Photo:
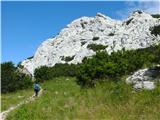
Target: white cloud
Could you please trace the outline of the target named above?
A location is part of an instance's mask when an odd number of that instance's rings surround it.
[[[138,2],[138,7],[137,5],[138,8],[143,10],[152,14],[160,13],[160,1],[145,1],[147,2],[144,1],[142,2]]]
[[[127,17],[129,17],[127,16],[133,12],[133,11],[138,10],[144,10],[142,11],[147,12],[151,14],[160,14],[160,1],[127,1],[125,2],[126,8],[122,10],[116,12],[117,15],[123,19]]]

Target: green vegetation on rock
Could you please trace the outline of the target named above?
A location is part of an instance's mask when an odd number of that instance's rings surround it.
[[[114,36],[114,33],[109,33],[108,36]]]
[[[108,47],[100,44],[90,44],[86,47],[89,49],[93,50],[94,51],[98,51],[103,50]]]
[[[75,56],[69,57],[71,56],[64,57],[63,55],[62,60],[63,60],[67,62],[72,61],[73,60]]]
[[[32,57],[28,57],[27,59],[31,59],[35,56],[30,56]]]
[[[24,67],[21,63],[23,62],[19,62],[17,65],[17,67],[23,69]]]
[[[126,25],[127,25],[131,24],[129,23],[134,19],[132,18],[126,21]]]
[[[99,39],[99,37],[93,37],[93,39],[91,40],[95,41]]]
[[[152,29],[151,27],[151,34],[154,34],[155,36],[160,35],[160,25],[156,26],[155,25]]]
[[[152,14],[151,16],[154,18],[160,18],[160,14]]]
[[[82,41],[81,43],[81,47],[82,46],[87,43],[86,41]]]

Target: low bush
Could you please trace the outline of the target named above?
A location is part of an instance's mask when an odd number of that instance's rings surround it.
[[[154,18],[160,18],[160,14],[152,14],[151,16]]]
[[[88,48],[93,50],[94,51],[98,51],[103,50],[108,46],[106,46],[99,44],[90,44],[86,47]]]
[[[51,75],[50,71],[51,73],[50,67],[44,66],[42,66],[40,67],[36,69],[35,68],[34,74],[34,78],[39,82],[45,82],[43,81],[48,80],[52,78]]]
[[[35,56],[30,56],[32,57],[28,57],[27,59],[31,59]]]
[[[73,60],[75,56],[69,57],[71,56],[64,57],[63,55],[62,60],[68,62]]]
[[[131,24],[129,23],[134,19],[132,18],[126,21],[126,25],[127,25]]]
[[[17,65],[17,67],[21,68],[22,70],[24,67],[21,63],[23,62],[19,62]]]
[[[82,41],[81,43],[81,47],[82,46],[87,43],[86,41]]]
[[[138,10],[135,12],[139,12],[137,13],[142,14],[142,11]]]
[[[95,41],[99,39],[99,37],[93,37],[93,39],[91,40]]]
[[[160,35],[160,25],[156,26],[155,25],[152,29],[151,27],[151,34],[154,34],[155,36]]]
[[[157,46],[143,49],[133,50],[127,50],[127,52],[124,48],[123,50],[111,53],[111,55],[108,55],[107,52],[103,51],[101,52],[97,52],[96,55],[95,55],[90,58],[86,58],[84,59],[82,64],[79,67],[77,77],[77,81],[80,85],[88,87],[94,86],[97,81],[104,79],[117,80],[121,77],[125,75],[127,75],[143,67],[149,67],[153,65],[155,62],[156,64],[160,63],[160,45]]]
[[[34,73],[34,75],[35,79],[41,82],[44,82],[45,80],[49,80],[56,77],[65,76],[76,76],[77,72],[77,69],[78,65],[71,64],[67,64],[68,63],[64,64],[55,64],[55,66],[51,67],[43,66],[39,68],[36,69]]]
[[[114,36],[114,33],[109,33],[108,36]]]

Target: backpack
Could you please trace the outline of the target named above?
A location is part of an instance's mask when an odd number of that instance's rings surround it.
[[[40,88],[39,84],[34,84],[34,89],[36,90],[40,90]]]

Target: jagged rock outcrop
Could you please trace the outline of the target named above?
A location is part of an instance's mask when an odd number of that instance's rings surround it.
[[[160,66],[155,66],[157,67],[143,69],[136,71],[133,75],[129,76],[126,80],[126,83],[131,84],[132,84],[135,89],[143,89],[141,88],[152,90],[150,89],[154,89],[156,87],[156,83],[160,82]]]
[[[36,52],[33,58],[24,60],[21,65],[22,65],[32,74],[33,74],[35,69],[39,67],[44,65],[49,66],[53,66],[57,63],[74,63],[74,64],[82,62],[83,58],[85,57],[95,55],[95,51],[86,47],[90,44],[98,44],[107,45],[106,49],[105,49],[109,54],[113,51],[121,50],[123,48],[128,49],[132,49],[145,48],[157,43],[160,43],[160,36],[151,34],[151,29],[155,26],[160,25],[160,19],[158,18],[154,18],[149,14],[142,12],[138,12],[138,11],[133,13],[130,17],[123,21],[114,20],[104,15],[99,13],[94,17],[82,17],[73,21],[63,29],[61,31],[58,35],[53,38],[48,39],[43,42],[39,47]],[[73,58],[71,59],[65,60],[64,58]]]

